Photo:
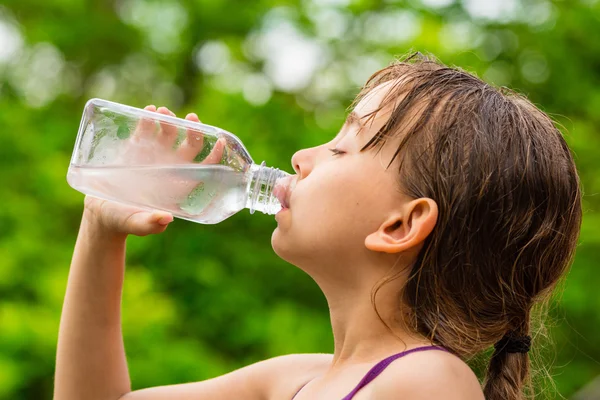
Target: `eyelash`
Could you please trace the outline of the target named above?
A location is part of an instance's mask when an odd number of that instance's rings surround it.
[[[346,153],[345,152],[337,149],[335,148],[331,148],[328,150],[332,152],[334,156],[342,154]]]

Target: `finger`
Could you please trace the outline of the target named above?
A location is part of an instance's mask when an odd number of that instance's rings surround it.
[[[198,131],[191,129],[186,130],[186,139],[182,143],[179,148],[177,152],[178,157],[183,161],[190,162],[194,160],[196,156],[200,153],[203,147],[204,143],[204,134]],[[196,122],[200,122],[198,117],[195,113],[191,113],[186,116],[186,118],[184,119]]]
[[[141,139],[152,138],[154,134],[156,126],[154,120],[147,118],[142,118],[138,123],[134,132],[132,136],[135,139]],[[155,112],[157,108],[153,105],[148,105],[143,109],[148,111]]]
[[[151,234],[161,233],[165,230],[169,223],[173,221],[173,217],[170,213],[159,211],[152,212],[139,212],[132,215],[128,218],[126,230],[130,233],[139,236],[145,236]]]
[[[173,146],[177,139],[177,127],[173,124],[160,121],[160,131],[158,136],[158,140],[160,144],[164,146],[169,148]],[[175,117],[176,115],[166,107],[159,107],[157,111],[158,113]]]
[[[185,119],[188,120],[195,122],[200,122],[200,121],[196,113],[190,113],[186,115]]]
[[[213,148],[209,154],[200,164],[215,164],[219,163],[223,155],[224,149],[225,149],[226,141],[224,138],[219,138],[215,143]]]
[[[165,212],[156,212],[152,214],[151,221],[152,221],[160,225],[166,226],[167,225],[173,221],[173,215],[169,213]]]

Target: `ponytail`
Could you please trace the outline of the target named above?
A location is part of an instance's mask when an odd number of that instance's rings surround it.
[[[523,388],[530,386],[529,367],[530,367],[529,352],[531,338],[528,336],[518,336],[511,332],[507,334],[495,345],[495,349],[491,357],[487,372],[484,393],[486,400],[523,400],[526,398]]]

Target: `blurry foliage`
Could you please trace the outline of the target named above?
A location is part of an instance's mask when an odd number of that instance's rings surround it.
[[[85,100],[96,96],[137,106],[152,104],[169,106],[180,115],[196,111],[204,122],[222,127],[240,136],[255,159],[291,171],[289,160],[296,149],[321,143],[334,135],[354,94],[370,74],[411,49],[434,53],[447,64],[456,64],[498,85],[507,85],[527,95],[562,124],[575,154],[585,190],[585,218],[577,260],[564,285],[560,303],[552,308],[549,321],[554,347],[548,347],[558,391],[567,398],[600,373],[599,275],[595,267],[600,264],[600,173],[600,3],[596,0],[561,1],[445,0],[255,0],[251,1],[215,0],[105,0],[3,0],[0,10],[0,248],[0,399],[51,399],[56,338],[69,263],[80,220],[83,196],[66,185],[65,175]],[[275,224],[272,217],[242,212],[216,226],[204,226],[178,220],[161,236],[129,239],[123,318],[126,346],[134,388],[201,380],[268,357],[295,352],[331,352],[332,342],[325,299],[309,277],[276,257],[268,243]]]

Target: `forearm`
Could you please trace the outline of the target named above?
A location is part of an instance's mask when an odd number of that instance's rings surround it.
[[[114,400],[131,390],[121,330],[121,297],[125,265],[125,235],[108,234],[94,227],[84,216],[79,232],[70,269],[60,324],[56,363],[54,400],[72,400],[89,399]]]

